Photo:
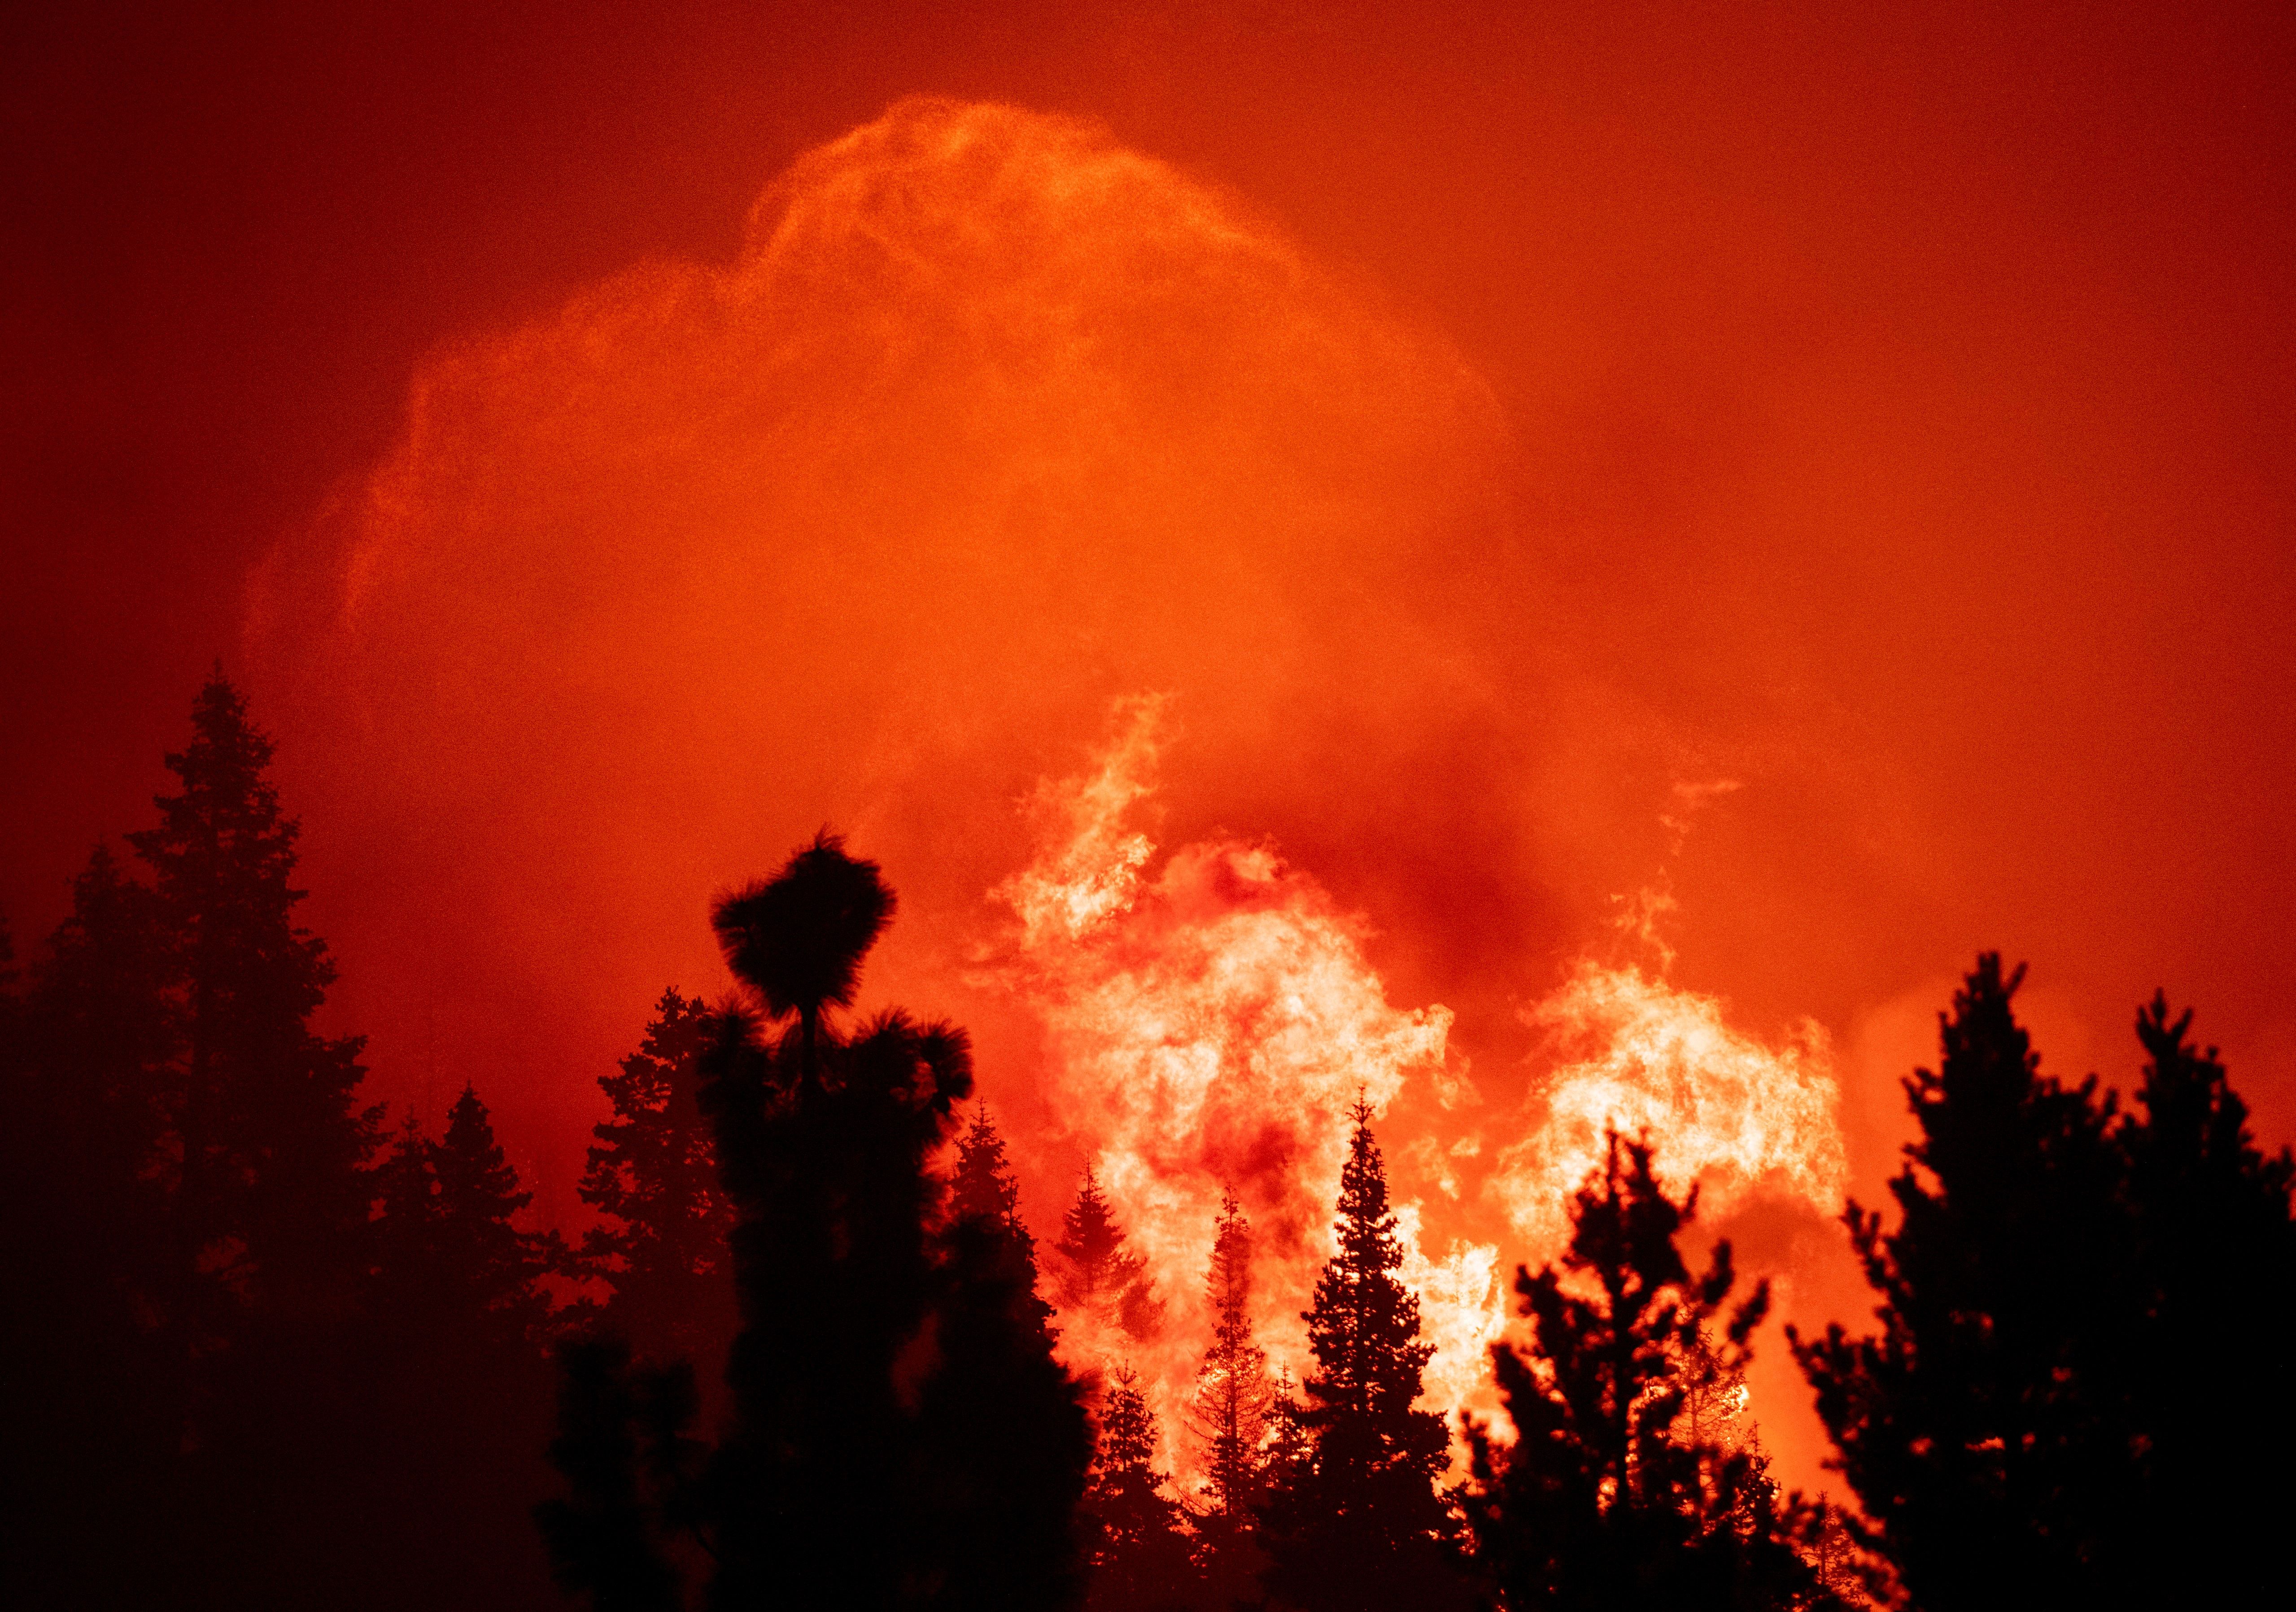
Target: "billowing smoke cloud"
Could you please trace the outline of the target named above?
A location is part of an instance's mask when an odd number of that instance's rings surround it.
[[[1512,452],[1496,401],[1445,341],[1299,251],[1241,203],[1078,122],[1003,107],[915,100],[801,160],[762,196],[734,262],[641,264],[530,325],[440,350],[417,375],[400,443],[257,581],[248,635],[293,799],[328,831],[308,842],[314,921],[344,957],[343,1016],[367,1032],[382,1091],[418,1101],[468,1077],[498,1106],[550,1211],[566,1215],[602,1070],[632,1044],[660,988],[723,989],[703,915],[711,892],[767,868],[825,821],[885,865],[903,905],[867,989],[974,1029],[986,1092],[1015,1144],[1029,1213],[1048,1230],[1086,1161],[1099,1163],[1186,1336],[1219,1188],[1234,1184],[1267,1237],[1270,1345],[1293,1359],[1308,1276],[1320,1255],[1348,1104],[1358,1090],[1380,1110],[1448,1405],[1467,1399],[1493,1328],[1504,1263],[1554,1230],[1520,1200],[1555,1190],[1584,1148],[1538,1140],[1585,1084],[1541,1084],[1516,1009],[1551,983],[1619,867],[1648,870],[1658,805],[1599,772],[1587,735],[1633,722],[1555,664],[1503,495]],[[1824,1146],[1823,1060],[1814,1044],[1693,1100],[1703,1125],[1760,1124],[1781,1090],[1813,1106],[1778,1134]],[[1685,1042],[1658,1059],[1577,1055],[1620,1090],[1671,1082],[1664,1103],[1623,1102],[1622,1123],[1678,1117],[1703,1055]],[[1839,1191],[1838,1142],[1805,1182],[1768,1155],[1746,1180],[1812,1203]],[[1111,703],[1159,693],[1095,766]],[[1696,1000],[1721,1053],[1767,1057]],[[1154,1370],[1176,1389],[1187,1365],[1177,1343]]]

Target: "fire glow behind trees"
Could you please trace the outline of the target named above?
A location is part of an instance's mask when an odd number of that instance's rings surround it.
[[[1444,1408],[1470,1402],[1511,1264],[1554,1250],[1561,1197],[1607,1118],[1649,1123],[1749,1264],[1808,1321],[1864,1301],[1816,1252],[1853,1174],[1873,1198],[1897,1138],[1895,1077],[1926,1051],[1930,1012],[1974,946],[1999,943],[2083,983],[2028,1001],[2057,1058],[2104,1057],[2126,1001],[2160,983],[2239,999],[2226,1038],[2274,1135],[2273,1058],[2294,1046],[2286,949],[2264,925],[2288,875],[2259,815],[2288,762],[2258,736],[2287,712],[2285,495],[2279,325],[2251,306],[2276,157],[2137,93],[2136,34],[2116,23],[2112,71],[2036,73],[2013,28],[1964,51],[1915,40],[1897,102],[1844,65],[1875,40],[1684,48],[1698,93],[1604,68],[1601,32],[1529,41],[1560,75],[1518,98],[1514,55],[1448,131],[1282,165],[1320,96],[1377,128],[1400,93],[1437,99],[1431,49],[1370,50],[1343,6],[1301,35],[1300,108],[1263,95],[1259,156],[1204,136],[1214,113],[1117,95],[1119,70],[1026,95],[996,74],[921,71],[864,106],[807,103],[742,239],[561,256],[516,299],[439,314],[387,450],[328,461],[332,497],[272,517],[233,661],[283,742],[283,785],[304,817],[313,920],[344,960],[329,1031],[369,1032],[378,1097],[474,1071],[544,1214],[580,1229],[573,1187],[607,1071],[666,984],[706,996],[724,982],[697,918],[707,895],[832,819],[883,859],[909,905],[871,990],[968,1023],[1040,1243],[1090,1161],[1172,1311],[1157,1345],[1126,1342],[1177,1441],[1219,1189],[1236,1184],[1261,1242],[1262,1342],[1299,1375],[1302,1308],[1356,1092],[1377,1105]],[[2127,152],[2125,213],[2098,209],[2063,130],[2142,104]],[[1779,1417],[1808,1414],[1774,1337],[1756,1364],[1757,1411],[1789,1477],[1816,1476]],[[2013,118],[1931,115],[1941,64],[2012,86]],[[1701,97],[1744,94],[1749,59],[1820,122],[1714,112]],[[203,272],[277,286],[305,274],[292,242]],[[209,333],[193,373],[229,423],[233,343]],[[1045,59],[1158,57],[1155,38],[1086,34]],[[1483,230],[1521,267],[1452,286]],[[145,325],[52,339],[134,349]],[[1029,891],[1065,902],[1062,925],[1029,927]],[[499,209],[511,256],[550,251]],[[1110,1351],[1077,1319],[1063,1342],[1081,1361]],[[103,408],[100,385],[24,416]],[[223,456],[259,481],[269,443]],[[1904,148],[1837,136],[1873,119]],[[2201,86],[2239,72],[2176,54]],[[2143,735],[2179,759],[2132,766]]]

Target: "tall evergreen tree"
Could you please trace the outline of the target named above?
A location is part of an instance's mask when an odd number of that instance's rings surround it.
[[[2113,1604],[2185,1600],[2235,1605],[2264,1595],[2280,1568],[2270,1542],[2296,1491],[2282,1464],[2247,1459],[2296,1432],[2284,1396],[2256,1396],[2249,1385],[2279,1358],[2296,1315],[2296,1238],[2289,1198],[2296,1162],[2259,1153],[2217,1057],[2189,1043],[2190,1014],[2173,1018],[2161,995],[2138,1014],[2137,1034],[2149,1057],[2135,1113],[2122,1116],[2094,1079],[2070,1090],[2045,1076],[2010,1004],[2021,976],[1985,954],[1941,1021],[1941,1068],[1918,1071],[1906,1090],[1922,1132],[1891,1188],[1902,1214],[1894,1231],[1853,1205],[1849,1223],[1881,1304],[1881,1334],[1851,1339],[1839,1325],[1796,1347],[1845,1471],[1874,1526],[1866,1541],[1887,1555],[1915,1603],[1948,1611],[2020,1597]]]
[[[170,1576],[168,1482],[182,1434],[183,1382],[190,1363],[164,1351],[146,1320],[166,1252],[154,1180],[165,1130],[158,1082],[173,1050],[172,1024],[160,1004],[163,963],[145,892],[101,846],[72,886],[72,910],[36,959],[27,996],[0,998],[0,1221],[8,1230],[7,1302],[0,1304],[0,1601],[26,1606],[136,1601],[160,1594]],[[115,1542],[141,1536],[152,1548],[122,1551]]]
[[[717,1034],[718,1018],[701,1000],[664,991],[638,1049],[599,1082],[614,1112],[596,1127],[578,1196],[608,1219],[586,1233],[578,1269],[607,1284],[611,1295],[600,1320],[649,1358],[693,1360],[707,1380],[716,1380],[735,1327],[731,1260],[726,1242],[734,1216],[718,1181],[710,1131],[699,1104],[702,1062]]]
[[[1135,1369],[1125,1364],[1113,1370],[1102,1391],[1095,1453],[1085,1509],[1093,1531],[1090,1552],[1090,1612],[1172,1612],[1199,1604],[1198,1575],[1181,1507],[1163,1492],[1168,1476],[1154,1469],[1159,1429]]]
[[[1205,1465],[1204,1507],[1216,1535],[1248,1530],[1260,1499],[1263,1452],[1273,1390],[1264,1350],[1254,1342],[1250,1306],[1252,1246],[1250,1223],[1231,1190],[1223,1197],[1207,1279],[1207,1301],[1213,1318],[1213,1336],[1198,1372],[1193,1401],[1193,1429],[1203,1452]]]
[[[334,1321],[348,1313],[365,1261],[369,1192],[364,1168],[379,1142],[379,1110],[355,1106],[361,1038],[321,1038],[308,1024],[335,973],[324,942],[295,922],[305,892],[291,887],[299,823],[283,815],[267,771],[275,746],[247,718],[244,697],[217,672],[194,700],[193,742],[165,758],[181,788],[156,798],[160,823],[127,837],[152,874],[158,921],[170,955],[171,994],[182,1049],[170,1094],[176,1282],[184,1294],[178,1328],[216,1325],[217,1287]]]
[[[1005,1144],[985,1103],[977,1106],[968,1127],[959,1139],[950,1182],[949,1214],[953,1220],[972,1219],[996,1225],[1020,1242],[1034,1266],[1035,1243],[1019,1213],[1019,1187],[1011,1172]]]
[[[462,1306],[505,1343],[539,1343],[550,1313],[550,1300],[539,1285],[544,1277],[567,1262],[558,1233],[520,1230],[513,1218],[531,1203],[533,1193],[523,1188],[496,1136],[489,1114],[472,1086],[466,1084],[449,1113],[443,1137],[430,1148],[437,1189],[436,1232],[440,1275]]]
[[[1901,1220],[1885,1235],[1879,1214],[1851,1205],[1846,1218],[1868,1280],[1882,1296],[1880,1335],[1850,1339],[1838,1324],[1817,1340],[1792,1339],[1847,1476],[1915,1602],[1938,1611],[2007,1604],[2103,1603],[2124,1589],[2125,1553],[2147,1531],[2128,1455],[2135,1427],[2125,1367],[2129,1321],[2146,1307],[2109,1098],[2046,1078],[2011,1006],[2023,970],[2004,975],[1997,954],[1982,955],[1941,1022],[1942,1063],[1906,1082],[1920,1135],[1890,1187]]]
[[[2160,1543],[2124,1571],[2149,1594],[2215,1605],[2260,1604],[2284,1572],[2277,1533],[2296,1504],[2296,1480],[2283,1461],[2256,1462],[2254,1452],[2296,1448],[2296,1407],[2286,1394],[2252,1394],[2250,1385],[2272,1379],[2296,1330],[2296,1223],[2290,1208],[2296,1166],[2286,1148],[2268,1157],[2253,1144],[2243,1101],[2232,1089],[2216,1051],[2190,1042],[2191,1011],[2173,1017],[2163,992],[2138,1012],[2136,1032],[2148,1057],[2136,1105],[2119,1138],[2127,1158],[2144,1310],[2135,1320],[2128,1366],[2138,1429],[2149,1538]]]
[[[894,900],[877,873],[824,833],[776,876],[721,901],[713,917],[730,965],[752,992],[757,1009],[719,1015],[700,1096],[734,1224],[729,1239],[742,1324],[727,1359],[727,1435],[709,1459],[685,1522],[712,1552],[711,1606],[1053,1608],[1074,1605],[1080,1590],[1072,1527],[1091,1445],[1077,1390],[1054,1358],[1025,1245],[997,1218],[942,1216],[943,1187],[928,1168],[972,1084],[969,1046],[961,1032],[888,1012],[847,1033],[831,1016],[851,1002],[863,958],[890,917]],[[678,1446],[676,1427],[644,1442],[612,1433],[631,1425],[632,1378],[570,1354],[558,1462],[575,1493],[542,1514],[562,1584],[606,1606],[623,1586],[659,1582],[660,1539],[626,1525],[641,1444]],[[589,1512],[614,1516],[627,1550],[601,1560],[574,1537]]]
[[[1059,1290],[1061,1306],[1068,1311],[1088,1310],[1114,1323],[1136,1340],[1148,1341],[1160,1330],[1164,1307],[1155,1297],[1144,1258],[1130,1250],[1093,1168],[1087,1163],[1075,1202],[1063,1215],[1062,1235],[1054,1247],[1062,1261]]]
[[[1359,1100],[1339,1197],[1335,1253],[1318,1278],[1313,1308],[1304,1314],[1317,1369],[1303,1384],[1311,1452],[1291,1483],[1273,1491],[1264,1512],[1266,1546],[1273,1560],[1265,1580],[1275,1600],[1311,1612],[1363,1612],[1399,1605],[1435,1608],[1464,1603],[1451,1548],[1456,1525],[1434,1485],[1447,1459],[1447,1436],[1440,1416],[1414,1409],[1432,1346],[1422,1341],[1418,1298],[1395,1276],[1403,1258],[1368,1104]]]
[[[1529,1351],[1495,1345],[1494,1369],[1517,1437],[1504,1448],[1482,1427],[1470,1427],[1474,1479],[1468,1503],[1480,1569],[1500,1608],[1669,1612],[1677,1608],[1800,1609],[1833,1604],[1799,1547],[1816,1536],[1824,1518],[1799,1503],[1781,1508],[1758,1448],[1712,1426],[1714,1405],[1743,1374],[1751,1336],[1768,1309],[1765,1283],[1732,1313],[1718,1342],[1712,1330],[1735,1283],[1728,1242],[1718,1243],[1707,1275],[1693,1281],[1676,1246],[1695,1204],[1671,1201],[1652,1176],[1650,1147],[1611,1135],[1604,1164],[1572,1201],[1573,1236],[1561,1267],[1519,1272],[1516,1286],[1535,1330]]]

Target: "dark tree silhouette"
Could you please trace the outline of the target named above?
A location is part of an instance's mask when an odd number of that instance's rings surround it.
[[[2136,1031],[2148,1057],[2133,1116],[2120,1131],[2136,1221],[2136,1258],[2146,1301],[2128,1362],[2137,1413],[2149,1539],[2160,1543],[2142,1554],[2142,1584],[2160,1596],[2212,1605],[2261,1604],[2286,1573],[2278,1533],[2296,1506],[2296,1482],[2284,1460],[2254,1458],[2296,1446],[2296,1407],[2286,1394],[2252,1391],[2279,1372],[2296,1325],[2296,1221],[2291,1221],[2291,1187],[2296,1170],[2287,1149],[2267,1158],[2248,1133],[2246,1104],[2232,1090],[2216,1051],[2190,1043],[2191,1011],[2174,1017],[2163,993],[2138,1013]]]
[[[1198,1526],[1204,1571],[1214,1592],[1210,1604],[1223,1606],[1249,1593],[1267,1563],[1255,1538],[1257,1514],[1264,1494],[1269,1421],[1275,1396],[1265,1353],[1253,1340],[1251,1308],[1252,1243],[1250,1225],[1232,1191],[1224,1194],[1206,1280],[1207,1300],[1213,1316],[1213,1336],[1201,1362],[1190,1407],[1190,1429],[1204,1456],[1205,1474]]]
[[[1850,1339],[1839,1326],[1796,1347],[1847,1475],[1875,1526],[1867,1541],[1886,1553],[1917,1604],[1947,1609],[2029,1599],[2239,1604],[2268,1593],[2281,1569],[2272,1541],[2296,1493],[2284,1463],[2253,1460],[2295,1432],[2285,1396],[2255,1394],[2296,1322],[2296,1234],[2290,1227],[2291,1160],[2259,1154],[2217,1057],[2189,1044],[2190,1015],[2173,1018],[2161,995],[2138,1014],[2137,1034],[2150,1057],[2134,1113],[2123,1116],[2093,1078],[2074,1090],[2046,1078],[2010,1005],[2020,978],[1985,954],[1941,1021],[1942,1065],[1906,1082],[1922,1134],[1892,1186],[1902,1220],[1885,1236],[1878,1215],[1852,1207],[1849,1223],[1881,1304],[1879,1336]]]
[[[1414,1409],[1432,1347],[1421,1340],[1417,1297],[1395,1277],[1403,1258],[1367,1103],[1358,1102],[1334,1228],[1337,1250],[1318,1278],[1313,1308],[1304,1315],[1317,1369],[1303,1384],[1310,1453],[1287,1483],[1272,1490],[1263,1513],[1263,1537],[1272,1562],[1264,1580],[1275,1600],[1312,1612],[1464,1604],[1451,1548],[1456,1523],[1434,1486],[1447,1460],[1447,1435],[1439,1415]]]
[[[351,1314],[365,1263],[370,1191],[364,1167],[379,1143],[379,1110],[355,1107],[359,1038],[322,1039],[308,1024],[335,971],[324,942],[294,922],[303,892],[291,887],[299,825],[284,816],[266,773],[274,745],[247,719],[243,697],[218,673],[194,700],[193,743],[165,759],[182,787],[159,798],[160,825],[127,836],[152,873],[158,925],[166,944],[180,1049],[168,1091],[175,1253],[173,1322],[186,1352],[206,1350],[242,1300],[332,1323]]]
[[[0,1305],[0,1600],[20,1606],[137,1602],[160,1594],[169,1575],[170,1476],[181,1435],[186,1362],[167,1353],[144,1310],[166,1268],[160,1188],[150,1177],[166,1128],[159,1078],[173,1051],[173,1027],[160,1000],[164,965],[145,891],[127,880],[101,846],[72,886],[72,910],[34,963],[28,997],[0,996],[0,1216],[8,1236],[7,1298]],[[147,1549],[122,1551],[114,1542],[141,1536]]]
[[[887,1012],[845,1034],[829,1014],[851,1003],[863,957],[894,909],[877,869],[824,833],[770,880],[720,901],[714,918],[728,959],[761,1010],[718,1015],[700,1098],[734,1222],[729,1239],[742,1326],[727,1355],[728,1427],[697,1485],[668,1485],[684,1501],[652,1501],[632,1467],[646,1441],[619,1435],[638,1400],[626,1366],[598,1369],[569,1385],[560,1465],[577,1486],[564,1504],[617,1517],[650,1503],[660,1523],[680,1526],[710,1549],[712,1606],[1052,1608],[1073,1605],[1079,1592],[1073,1518],[1091,1450],[1078,1390],[1054,1361],[1028,1246],[1009,1215],[941,1217],[942,1186],[928,1168],[972,1081],[963,1032]],[[570,1541],[569,1512],[544,1513],[562,1584],[598,1602],[656,1581],[629,1549],[602,1563]],[[655,1446],[681,1448],[678,1427],[664,1419]]]
[[[607,1336],[570,1341],[561,1352],[559,1432],[550,1449],[550,1459],[566,1481],[566,1494],[542,1503],[535,1513],[563,1590],[586,1597],[595,1612],[683,1612],[683,1577],[675,1563],[677,1496],[691,1483],[685,1474],[693,1387],[690,1369],[650,1373],[633,1365],[627,1344]]]
[[[1207,1279],[1207,1299],[1213,1316],[1213,1336],[1198,1373],[1193,1402],[1195,1430],[1205,1453],[1205,1503],[1209,1513],[1240,1527],[1247,1524],[1259,1501],[1271,1389],[1265,1351],[1253,1342],[1250,1304],[1252,1246],[1250,1225],[1232,1191],[1224,1195]]]
[[[1139,1341],[1151,1340],[1161,1328],[1164,1307],[1155,1297],[1144,1257],[1128,1249],[1122,1230],[1090,1164],[1086,1165],[1075,1202],[1063,1215],[1062,1236],[1054,1247],[1061,1261],[1058,1295],[1063,1310],[1092,1310]]]
[[[691,1359],[705,1382],[717,1379],[736,1324],[730,1259],[726,1241],[733,1221],[731,1206],[718,1184],[713,1145],[699,1101],[702,1061],[718,1034],[718,1017],[701,1001],[665,990],[639,1048],[599,1082],[614,1114],[595,1126],[578,1196],[608,1219],[585,1234],[578,1270],[606,1284],[610,1295],[596,1320],[630,1341],[639,1353],[659,1361]]]
[[[1168,1476],[1153,1468],[1159,1434],[1155,1417],[1140,1388],[1137,1373],[1128,1365],[1116,1368],[1103,1388],[1097,1424],[1097,1446],[1084,1508],[1092,1528],[1089,1607],[1093,1612],[1173,1612],[1199,1604],[1200,1587],[1183,1509],[1163,1491]]]
[[[1767,1284],[1759,1284],[1714,1335],[1734,1280],[1729,1243],[1718,1243],[1707,1274],[1693,1282],[1676,1245],[1695,1206],[1669,1200],[1652,1174],[1650,1147],[1611,1135],[1604,1164],[1573,1197],[1573,1236],[1560,1269],[1519,1270],[1516,1287],[1536,1330],[1529,1352],[1496,1345],[1492,1361],[1516,1440],[1501,1447],[1484,1427],[1469,1427],[1474,1477],[1466,1501],[1480,1569],[1499,1608],[1620,1612],[1700,1608],[1799,1608],[1834,1605],[1800,1550],[1823,1528],[1823,1515],[1797,1502],[1781,1507],[1758,1449],[1711,1427],[1711,1401],[1744,1373],[1751,1335],[1768,1310]]]
[[[1943,1019],[1940,1069],[1917,1071],[1906,1088],[1922,1133],[1891,1186],[1902,1219],[1885,1235],[1879,1214],[1851,1205],[1846,1218],[1868,1279],[1881,1295],[1881,1335],[1851,1340],[1838,1324],[1809,1342],[1790,1334],[1844,1471],[1915,1601],[1927,1608],[2103,1601],[2120,1593],[2115,1560],[2144,1527],[2128,1452],[2134,1427],[2125,1390],[2128,1327],[2144,1306],[2112,1131],[2113,1105],[2089,1082],[2074,1090],[2045,1077],[2010,1005],[2023,970],[2005,976],[1997,954],[1981,956]]]
[[[952,1221],[973,1220],[996,1226],[1016,1241],[1034,1269],[1036,1244],[1019,1212],[1019,1187],[1011,1172],[1005,1145],[985,1103],[978,1106],[965,1132],[958,1139],[955,1167],[950,1178],[948,1213]]]

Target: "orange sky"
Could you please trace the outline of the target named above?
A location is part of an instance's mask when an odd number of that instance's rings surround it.
[[[1902,1121],[1894,1080],[1925,1052],[1953,976],[1982,945],[2032,960],[2029,1004],[2047,1067],[2132,1077],[2131,1009],[2155,983],[2194,1003],[2276,1139],[2296,1133],[2296,950],[2287,938],[2296,497],[2290,28],[2257,11],[1898,8],[1459,7],[1442,16],[1277,4],[758,14],[673,6],[646,26],[557,6],[315,21],[284,6],[220,25],[129,12],[32,21],[12,63],[0,646],[12,718],[0,733],[0,896],[23,942],[45,931],[92,835],[138,826],[200,672],[221,654],[279,736],[319,928],[344,963],[336,1008],[393,1098],[477,1079],[551,1202],[568,1204],[598,1070],[631,1045],[661,984],[719,990],[703,905],[828,819],[850,829],[904,894],[877,992],[967,1019],[1047,1197],[1066,1178],[1029,1015],[971,971],[1000,918],[987,892],[1028,861],[1022,797],[1086,766],[1116,696],[1171,695],[1157,839],[1266,838],[1373,932],[1364,954],[1398,1010],[1443,1004],[1487,1105],[1509,1112],[1537,1073],[1521,1014],[1607,934],[1613,898],[1666,881],[1674,985],[1721,997],[1742,1032],[1780,1045],[1806,1016],[1831,1036],[1853,1192],[1876,1194]],[[1682,818],[1677,785],[1734,782]]]

